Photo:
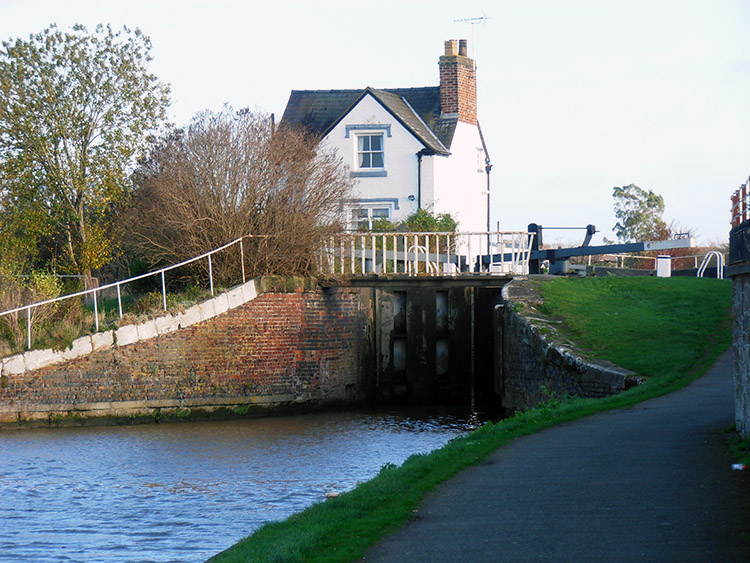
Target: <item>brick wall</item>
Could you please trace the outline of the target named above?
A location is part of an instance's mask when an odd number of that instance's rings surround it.
[[[331,289],[308,292],[270,292],[228,312],[180,330],[129,345],[113,347],[64,363],[13,376],[3,376],[0,382],[0,420],[6,424],[20,421],[44,421],[64,414],[116,417],[141,415],[157,409],[178,409],[183,413],[191,409],[206,411],[218,408],[280,407],[304,404],[330,404],[363,400],[366,392],[365,371],[368,321],[367,306],[358,290]]]
[[[473,60],[465,56],[457,55],[445,55],[440,57],[439,63],[440,75],[440,97],[442,114],[457,114],[460,121],[475,125],[477,124],[476,74]]]

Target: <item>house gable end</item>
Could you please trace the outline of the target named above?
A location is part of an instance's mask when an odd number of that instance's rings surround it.
[[[369,87],[363,90],[330,90],[292,91],[281,121],[282,126],[300,126],[320,137],[324,137],[340,123],[365,96],[370,95],[398,122],[423,144],[426,150],[434,154],[448,155],[453,130],[444,128],[444,118],[440,117],[439,108],[439,89],[435,87],[378,90]]]

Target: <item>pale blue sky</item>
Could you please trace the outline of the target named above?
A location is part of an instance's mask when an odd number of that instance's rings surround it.
[[[621,2],[588,0],[382,1],[375,3],[343,1],[126,0],[0,0],[0,38],[26,37],[53,22],[64,28],[78,22],[93,28],[98,22],[139,28],[153,40],[153,72],[172,86],[172,120],[183,125],[198,110],[220,108],[224,103],[282,114],[291,89],[310,89],[425,86],[438,84],[437,61],[446,39],[471,38],[471,25],[453,20],[487,15],[490,19],[476,29],[479,117],[492,159],[493,224],[499,220],[503,229],[524,229],[530,221],[549,226],[583,226],[593,222],[605,237],[613,238],[612,187],[633,183],[662,195],[666,203],[665,219],[696,230],[701,241],[719,241],[728,238],[730,193],[750,175],[750,0],[630,0]],[[572,242],[584,236],[563,231],[552,237]]]

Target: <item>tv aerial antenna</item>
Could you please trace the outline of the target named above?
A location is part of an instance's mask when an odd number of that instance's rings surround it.
[[[470,18],[458,19],[454,20],[454,23],[467,23],[471,25],[472,29],[472,58],[474,62],[474,65],[476,65],[476,57],[475,53],[476,49],[476,43],[475,36],[476,26],[480,24],[483,26],[487,23],[485,22],[490,19],[483,11],[482,16],[478,17]]]

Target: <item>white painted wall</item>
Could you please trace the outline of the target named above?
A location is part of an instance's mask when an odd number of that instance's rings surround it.
[[[392,220],[399,221],[417,211],[417,160],[416,153],[423,148],[422,144],[371,96],[367,95],[331,131],[326,137],[325,142],[336,149],[346,165],[352,170],[356,170],[356,139],[352,133],[346,138],[346,125],[390,125],[391,136],[384,135],[384,161],[387,177],[365,177],[357,178],[357,184],[353,191],[354,197],[360,199],[393,198],[397,200],[393,210]],[[410,201],[408,196],[413,196],[414,200]]]
[[[448,213],[459,222],[458,230],[465,232],[484,232],[487,228],[487,193],[486,189],[487,179],[485,169],[485,154],[477,126],[458,122],[451,147],[451,154],[449,158],[434,157],[434,213]]]
[[[423,148],[422,144],[404,127],[371,95],[367,95],[333,128],[324,141],[328,147],[335,148],[350,170],[356,170],[357,141],[352,131],[346,136],[346,125],[390,125],[391,136],[384,135],[385,177],[359,177],[353,192],[354,197],[361,200],[384,199],[394,199],[391,220],[401,221],[416,211],[418,203],[417,182],[417,152]],[[425,156],[422,160],[421,206],[432,213],[448,213],[459,222],[459,230],[466,232],[484,232],[487,226],[487,204],[485,156],[477,126],[458,122],[449,156]]]

